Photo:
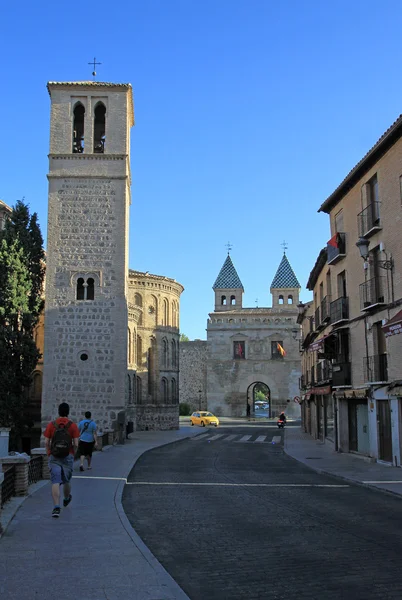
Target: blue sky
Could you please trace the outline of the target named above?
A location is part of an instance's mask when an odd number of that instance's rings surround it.
[[[269,288],[282,256],[281,241],[288,241],[287,256],[302,286],[301,298],[306,301],[311,294],[304,288],[319,251],[330,238],[328,216],[316,213],[319,206],[402,111],[401,40],[402,3],[391,0],[339,1],[201,0],[155,0],[84,3],[34,2],[24,0],[3,6],[0,23],[2,143],[0,147],[0,199],[11,205],[22,196],[38,214],[46,238],[49,101],[45,83],[50,80],[69,81],[91,79],[91,69],[87,63],[97,56],[99,81],[130,82],[134,88],[136,125],[132,132],[131,164],[133,177],[130,231],[130,268],[175,278],[186,287],[181,299],[181,331],[191,338],[205,339],[206,320],[215,303],[212,286],[226,256],[226,242],[234,244],[231,256],[245,289],[244,306],[271,306]]]

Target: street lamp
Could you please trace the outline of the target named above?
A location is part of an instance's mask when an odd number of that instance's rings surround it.
[[[362,259],[366,262],[370,262],[369,253],[369,247],[370,241],[362,237],[355,243],[359,250]],[[386,270],[393,270],[394,262],[392,256],[388,259],[383,261],[376,261],[377,266]]]

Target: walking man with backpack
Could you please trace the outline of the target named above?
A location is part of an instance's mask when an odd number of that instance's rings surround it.
[[[80,471],[84,471],[84,458],[87,458],[88,470],[91,470],[92,453],[97,444],[97,432],[96,434],[97,427],[95,422],[91,418],[91,411],[85,411],[85,420],[81,420],[78,426],[80,433],[78,452],[80,459]]]
[[[69,412],[69,405],[64,402],[59,405],[58,412],[59,416],[56,420],[49,423],[44,432],[45,441],[47,453],[49,457],[49,468],[51,476],[52,489],[51,489],[54,506],[51,517],[58,518],[61,512],[60,503],[60,486],[63,485],[64,496],[63,499],[63,506],[66,507],[72,501],[70,481],[73,473],[74,455],[77,448],[80,433],[77,425],[68,418]]]

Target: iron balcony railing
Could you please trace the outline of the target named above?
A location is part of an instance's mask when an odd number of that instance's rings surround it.
[[[362,237],[368,234],[370,231],[380,229],[379,206],[380,202],[376,201],[371,203],[362,211],[358,215],[358,225],[359,237]]]
[[[327,244],[327,264],[334,264],[346,255],[346,238],[345,233],[339,232],[332,237]]]
[[[339,362],[332,364],[332,387],[346,386],[351,385],[351,362]]]
[[[316,369],[317,379],[317,383],[318,383],[329,380],[332,376],[332,364],[329,360],[325,360],[317,364]]]
[[[349,319],[349,314],[348,297],[341,297],[336,300],[330,303],[330,317],[331,323],[336,323],[336,322]]]
[[[321,302],[321,324],[326,323],[330,320],[330,296],[325,296]]]
[[[31,458],[28,469],[28,486],[42,479],[42,456],[36,456]]]
[[[16,472],[14,464],[5,469],[4,474],[4,479],[2,485],[1,483],[2,488],[1,493],[1,507],[9,500],[15,495],[15,486]]]
[[[314,319],[315,329],[317,329],[320,325],[321,321],[320,316],[320,307],[318,307],[315,311]]]
[[[383,276],[377,276],[359,285],[360,291],[360,298],[361,310],[364,310],[371,306],[385,303],[385,294],[384,296],[385,283],[384,285],[385,277]]]
[[[305,389],[307,386],[306,378],[305,375],[301,375],[300,379],[299,380],[299,389]]]
[[[379,354],[374,356],[364,357],[364,367],[368,382],[387,382],[388,380],[387,358],[387,354]]]

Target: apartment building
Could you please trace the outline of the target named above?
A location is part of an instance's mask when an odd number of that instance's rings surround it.
[[[318,209],[330,217],[330,237],[326,247],[321,251],[311,272],[307,286],[313,293],[312,307],[299,306],[299,320],[305,333],[302,343],[303,363],[305,369],[301,383],[302,398],[306,406],[302,411],[304,416],[312,415],[303,425],[315,437],[330,441],[339,451],[356,452],[400,467],[402,456],[402,336],[397,335],[402,331],[402,245],[400,241],[402,208],[402,116],[400,116]]]

